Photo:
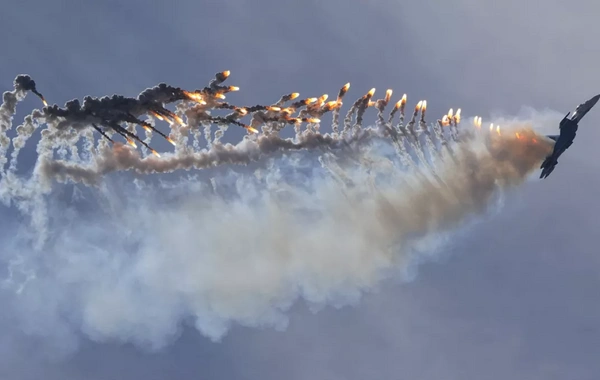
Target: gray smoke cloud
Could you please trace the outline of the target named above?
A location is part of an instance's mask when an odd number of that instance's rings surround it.
[[[145,156],[129,146],[93,138],[88,118],[71,118],[81,110],[72,101],[60,117],[44,111],[31,114],[12,141],[16,149],[23,146],[32,129],[46,125],[37,146],[38,159],[30,177],[10,171],[0,179],[1,198],[31,219],[31,224],[17,226],[16,238],[8,245],[2,258],[8,269],[2,292],[15,314],[16,324],[27,333],[54,338],[64,351],[75,348],[79,333],[97,341],[131,342],[146,349],[160,349],[177,337],[182,325],[191,325],[212,340],[220,340],[233,324],[282,329],[287,325],[286,311],[300,299],[317,309],[326,305],[341,306],[356,303],[364,292],[374,290],[386,278],[404,276],[411,266],[443,247],[446,237],[493,208],[504,190],[520,185],[550,151],[551,144],[531,128],[546,116],[532,120],[502,120],[502,128],[492,131],[472,125],[462,126],[457,116],[429,127],[424,120],[408,127],[380,117],[376,126],[363,127],[359,120],[369,107],[369,97],[363,97],[361,113],[346,133],[321,131],[321,121],[310,121],[306,129],[297,128],[295,137],[284,139],[278,133],[291,117],[281,106],[245,107],[246,113],[260,112],[268,115],[261,133],[249,135],[236,144],[225,144],[207,135],[209,146],[198,151],[199,141],[189,142],[188,137],[215,121],[219,126],[242,117],[219,119],[205,110],[221,103],[179,105],[173,113],[186,121],[171,124],[171,134],[177,143],[176,151],[159,156]],[[4,93],[10,104],[3,108],[3,120],[11,120],[17,103]],[[322,103],[320,110],[339,110],[338,104]],[[111,102],[104,115],[119,108]],[[380,114],[384,105],[376,102]]]

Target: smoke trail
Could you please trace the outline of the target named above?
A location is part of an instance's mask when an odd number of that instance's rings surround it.
[[[82,333],[97,341],[132,342],[147,349],[161,348],[175,339],[182,324],[191,324],[209,338],[219,341],[233,324],[286,328],[288,308],[300,299],[315,307],[348,305],[357,301],[363,292],[372,289],[417,259],[414,247],[426,245],[435,252],[437,239],[485,213],[502,191],[521,184],[551,149],[551,145],[533,131],[529,122],[506,121],[500,131],[464,129],[456,142],[444,140],[453,150],[440,149],[437,155],[454,159],[436,160],[433,171],[426,162],[412,159],[405,148],[408,136],[400,133],[406,126],[392,127],[391,120],[376,127],[362,127],[344,137],[314,129],[300,131],[292,138],[284,139],[277,134],[288,116],[283,106],[237,107],[277,118],[265,132],[249,135],[235,145],[220,142],[222,128],[206,148],[199,150],[197,137],[191,146],[183,144],[188,134],[208,129],[212,121],[234,120],[207,114],[207,106],[184,105],[178,113],[188,119],[184,125],[171,124],[171,134],[178,145],[173,153],[144,157],[135,148],[99,136],[98,144],[90,139],[90,118],[112,121],[107,115],[87,114],[82,120],[74,117],[81,108],[75,108],[62,120],[56,110],[32,116],[37,125],[47,124],[37,145],[38,159],[31,177],[18,177],[12,172],[1,178],[2,195],[35,221],[31,226],[15,226],[17,238],[11,240],[0,259],[11,269],[3,287],[21,328],[34,335],[72,337]],[[76,145],[83,134],[82,154],[55,155],[63,146]],[[212,91],[220,90],[223,74],[212,82]],[[432,155],[433,143],[415,148]],[[364,95],[354,108],[365,106]]]

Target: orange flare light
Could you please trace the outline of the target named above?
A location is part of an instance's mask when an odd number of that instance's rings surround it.
[[[281,108],[277,106],[267,106],[266,109],[270,111],[281,111]]]
[[[230,70],[226,70],[226,71],[221,72],[221,75],[225,78],[229,77],[231,73]]]
[[[239,91],[240,88],[236,86],[229,86],[229,91],[236,92],[234,91]]]
[[[449,119],[448,115],[444,115],[441,121],[442,122],[442,126],[448,126],[449,124]]]
[[[187,91],[184,91],[184,95],[189,99],[194,101],[200,104],[205,105],[207,104],[203,99],[201,94],[197,93],[191,93]]]
[[[425,112],[427,107],[427,101],[425,100],[423,100],[422,107],[422,111]]]
[[[407,100],[407,94],[403,94],[403,97],[401,99],[401,103],[402,105],[406,104]]]
[[[151,151],[155,156],[160,158],[161,157],[160,155],[156,150],[152,149]]]
[[[331,110],[338,106],[338,101],[330,101],[326,103],[326,106],[328,110]]]
[[[393,90],[392,89],[388,89],[386,92],[385,101],[387,103],[389,102],[393,93]]]
[[[376,90],[376,88],[373,88],[365,95],[369,97],[369,98],[373,96]]]
[[[416,106],[415,108],[415,112],[419,111],[421,109],[423,102],[424,101],[419,101]]]
[[[305,104],[311,104],[317,101],[318,99],[315,97],[311,98],[309,98],[305,100]]]
[[[297,92],[291,94],[290,95],[289,99],[292,100],[293,100],[299,97],[300,94]]]
[[[45,99],[42,98],[42,103],[43,101],[44,106],[48,106],[48,104]]]
[[[322,96],[318,98],[317,103],[317,104],[319,107],[323,105],[328,98],[328,94],[323,94]]]
[[[129,139],[127,139],[127,143],[131,146],[135,148],[137,148],[137,146],[133,140]]]
[[[167,137],[167,141],[173,145],[174,146],[176,146],[176,143],[169,137]]]
[[[245,126],[245,130],[246,129],[251,133],[256,134],[260,132],[254,128],[250,126]]]

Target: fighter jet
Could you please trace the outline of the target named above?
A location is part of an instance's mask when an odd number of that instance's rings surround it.
[[[559,126],[560,130],[560,135],[548,135],[547,137],[555,141],[553,152],[548,156],[546,158],[540,167],[542,170],[540,178],[547,178],[558,163],[558,158],[563,154],[565,150],[571,146],[576,135],[578,127],[578,123],[600,99],[600,93],[577,107],[569,119],[570,112],[562,119]]]

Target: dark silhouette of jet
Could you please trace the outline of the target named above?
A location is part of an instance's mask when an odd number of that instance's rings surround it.
[[[558,158],[563,154],[565,150],[571,146],[576,135],[578,127],[578,123],[600,99],[600,94],[577,106],[577,107],[569,119],[568,117],[570,112],[562,119],[559,126],[560,130],[560,135],[549,135],[547,137],[555,141],[553,152],[548,156],[546,158],[540,167],[542,170],[540,178],[546,178],[551,174],[558,162]]]

